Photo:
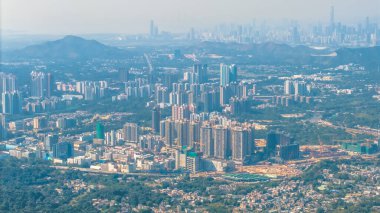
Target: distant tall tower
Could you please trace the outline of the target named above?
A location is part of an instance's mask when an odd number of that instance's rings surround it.
[[[330,15],[330,26],[333,30],[335,26],[335,17],[334,6],[331,6]]]
[[[155,25],[153,20],[151,20],[150,23],[150,36],[153,37],[155,36]]]

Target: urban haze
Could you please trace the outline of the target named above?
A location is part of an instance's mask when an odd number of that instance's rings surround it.
[[[270,0],[266,1],[252,0],[150,0],[65,0],[0,0],[0,212],[188,212],[245,212],[380,212],[380,0],[375,0]]]

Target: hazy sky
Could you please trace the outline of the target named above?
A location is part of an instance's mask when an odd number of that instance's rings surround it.
[[[271,20],[278,21],[284,19],[294,19],[306,21],[316,21],[327,23],[331,4],[335,6],[335,14],[336,20],[353,23],[363,20],[365,16],[376,17],[379,21],[380,13],[380,0],[0,0],[1,12],[1,30],[21,31],[26,33],[65,34],[96,33],[148,33],[149,20],[153,19],[159,26],[160,30],[179,32],[185,32],[191,27],[208,27],[223,23],[248,23],[252,20]]]

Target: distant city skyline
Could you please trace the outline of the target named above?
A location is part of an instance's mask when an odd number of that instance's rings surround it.
[[[1,13],[1,32],[14,32],[30,34],[64,34],[119,33],[132,34],[149,33],[150,20],[154,20],[160,31],[181,32],[188,32],[190,28],[210,28],[223,23],[234,23],[245,24],[250,23],[254,20],[281,23],[294,20],[303,23],[318,22],[328,24],[330,20],[330,12],[331,6],[335,6],[335,21],[356,24],[363,21],[367,16],[377,22],[380,18],[380,0],[332,0],[306,1],[298,0],[276,1],[243,0],[239,1],[225,0],[213,0],[203,1],[199,0],[187,1],[169,0],[151,1],[147,0],[133,1],[127,0],[97,1],[83,0],[79,1],[69,0],[65,1],[53,0],[35,0],[32,5],[26,5],[25,0],[0,0]]]

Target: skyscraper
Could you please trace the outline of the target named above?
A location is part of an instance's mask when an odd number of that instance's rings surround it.
[[[46,76],[46,95],[47,97],[51,97],[53,92],[55,88],[54,76],[50,73],[47,73]]]
[[[130,76],[129,69],[123,69],[119,70],[119,80],[122,82],[128,82],[130,80]]]
[[[230,82],[230,71],[228,65],[222,64],[220,64],[220,85],[224,87],[225,86],[227,86]]]
[[[212,93],[208,92],[202,92],[201,95],[201,101],[203,105],[203,112],[212,112],[213,108],[214,108],[213,101]]]
[[[282,160],[288,160],[295,159],[299,158],[300,154],[299,148],[299,144],[295,143],[294,139],[287,134],[286,134],[282,132],[275,132],[273,131],[269,133],[267,137],[266,152],[267,157],[274,157],[278,158]]]
[[[74,149],[72,144],[68,142],[60,142],[62,143],[58,143],[53,146],[53,157],[55,158],[66,159],[74,156]]]
[[[174,143],[175,135],[175,129],[174,125],[175,125],[173,121],[169,119],[166,119],[165,122],[165,145],[169,147],[172,147]]]
[[[330,11],[330,26],[332,31],[334,30],[335,26],[335,13],[334,8],[335,10],[334,6],[331,6]]]
[[[111,132],[106,132],[105,137],[105,144],[109,146],[115,146],[117,141],[116,134],[117,133],[113,130],[109,131]]]
[[[150,30],[149,28],[150,32],[150,35],[152,38],[158,35],[158,25],[157,27],[152,19],[150,22]]]
[[[188,119],[190,118],[190,113],[189,106],[187,105],[173,105],[172,108],[172,118],[174,121]]]
[[[12,105],[11,102],[11,94],[8,92],[3,92],[2,95],[1,99],[2,101],[1,100],[2,106],[2,113],[6,114],[10,114]]]
[[[230,84],[232,82],[236,82],[237,80],[237,66],[234,64],[230,65],[220,64],[220,85],[222,86],[226,86]]]
[[[129,143],[137,143],[139,141],[138,126],[136,123],[126,123],[123,128],[124,141],[125,141]]]
[[[153,37],[155,33],[154,34],[155,29],[154,22],[152,19],[150,22],[150,36]]]
[[[198,146],[199,142],[200,132],[200,126],[199,122],[197,122],[191,121],[189,125],[189,146],[192,147],[196,147],[197,145],[197,150],[199,150]]]
[[[152,114],[152,129],[155,133],[159,133],[160,131],[160,108],[156,106],[156,108],[155,106],[151,112]]]
[[[46,85],[45,80],[46,82],[45,74],[42,72],[32,71],[31,74],[31,96],[40,98],[45,96],[44,92],[46,89]]]
[[[45,150],[49,151],[53,151],[53,147],[58,143],[58,135],[53,134],[49,134],[45,136],[44,144]]]
[[[293,143],[295,144],[288,144],[278,145],[276,148],[276,157],[278,157],[285,161],[288,160],[298,159],[300,156],[300,149],[299,144]]]
[[[0,73],[0,93],[7,92],[14,92],[16,89],[16,79],[15,75],[12,74]]]
[[[220,98],[219,102],[221,106],[225,105],[229,103],[229,99],[230,99],[233,93],[231,90],[231,87],[228,85],[224,86],[220,86],[220,90],[219,88],[220,94]]]
[[[7,139],[7,127],[6,116],[4,114],[0,114],[0,140],[4,140]]]
[[[296,81],[298,82],[294,82],[294,94],[297,96],[303,96],[307,94],[308,93],[307,88],[306,82],[300,82]]]
[[[185,120],[180,120],[182,121],[176,121],[175,123],[175,127],[177,134],[177,138],[176,145],[180,147],[187,147],[189,144],[189,121]]]
[[[160,129],[159,133],[161,138],[165,138],[165,128],[166,120],[162,120],[161,122],[160,120]]]
[[[96,139],[102,139],[104,140],[105,138],[105,134],[104,127],[99,121],[96,125]]]
[[[214,155],[214,142],[212,136],[213,136],[213,132],[211,126],[207,124],[204,124],[200,129],[200,149],[203,153],[205,157],[213,157]]]
[[[207,64],[194,64],[193,67],[193,71],[195,79],[194,78],[192,82],[189,83],[194,83],[201,84],[206,83],[208,80],[208,76],[207,69],[208,71]]]
[[[237,65],[233,64],[229,66],[230,72],[230,82],[237,82],[238,74]]]
[[[294,94],[294,85],[292,81],[288,80],[287,79],[284,83],[284,93],[285,95],[289,95]]]
[[[246,158],[250,157],[253,153],[254,147],[254,142],[253,133],[252,129],[248,128],[238,127],[233,127],[231,130],[231,142],[232,156],[232,160],[243,162]]]
[[[42,116],[38,117],[35,117],[33,120],[33,128],[36,130],[44,129],[48,127],[48,122],[46,117]]]
[[[229,150],[229,139],[228,128],[221,125],[217,125],[213,127],[213,131],[214,147],[214,157],[216,158],[223,159],[227,159]]]
[[[17,91],[13,91],[15,92],[3,92],[1,97],[2,109],[2,113],[7,114],[11,114],[11,115],[15,114],[19,114],[21,113],[22,105],[22,99],[21,94]]]

